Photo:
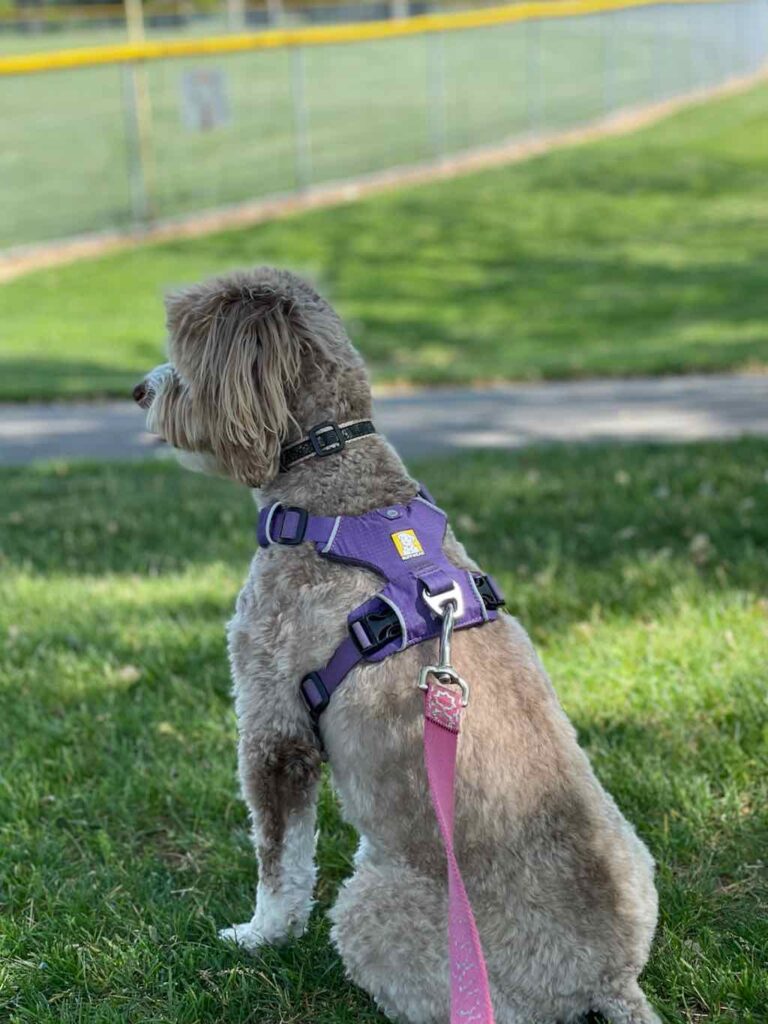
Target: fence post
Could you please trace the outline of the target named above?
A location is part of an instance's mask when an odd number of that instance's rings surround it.
[[[759,38],[761,9],[756,0],[752,0],[749,5],[747,15],[745,19],[748,51],[749,69],[750,73],[757,72],[760,66],[760,42]]]
[[[526,39],[526,96],[528,112],[528,125],[530,134],[536,135],[541,133],[543,126],[544,91],[541,31],[541,23],[538,19],[534,18],[527,22]]]
[[[739,35],[739,46],[738,57],[739,67],[738,71],[740,76],[747,74],[751,71],[751,52],[752,50],[750,29],[749,4],[743,0],[739,4],[739,23],[738,27]]]
[[[300,46],[294,46],[291,52],[292,91],[294,123],[294,154],[296,183],[299,190],[306,190],[312,183],[312,161],[309,116],[306,99],[306,83],[305,50]]]
[[[129,153],[133,216],[137,221],[146,222],[154,216],[152,197],[154,189],[154,157],[152,145],[152,108],[146,67],[137,64],[126,65],[127,74],[124,78],[124,103]],[[124,12],[128,37],[131,42],[142,42],[145,38],[145,27],[142,0],[124,0]]]
[[[446,115],[444,34],[439,32],[426,34],[427,43],[428,87],[427,108],[430,143],[433,155],[438,159],[444,157],[446,150]]]
[[[246,23],[246,13],[245,0],[226,0],[227,24],[228,29],[233,32],[238,32],[243,31]]]
[[[267,0],[267,20],[270,25],[281,25],[285,19],[285,13],[283,5],[283,0]]]
[[[757,70],[761,69],[765,66],[768,59],[768,0],[757,0],[758,5],[757,14],[757,21],[755,35],[757,41],[756,45],[758,50]]]
[[[760,24],[761,6],[757,0],[752,0],[749,4],[746,20],[747,24],[746,32],[748,37],[750,70],[751,73],[758,72],[760,65],[760,61],[759,56],[760,50],[758,34],[760,30]]]
[[[142,0],[124,0],[124,13],[128,38],[132,41],[142,41],[145,37],[144,14]]]
[[[712,44],[712,25],[713,9],[709,7],[699,11],[696,20],[696,49],[698,53],[698,83],[701,88],[708,89],[712,84],[713,70],[713,56],[714,48]]]
[[[727,77],[730,81],[740,69],[739,65],[740,59],[740,46],[741,42],[740,33],[740,12],[741,4],[738,2],[732,4],[732,8],[730,22],[730,33],[731,37],[730,58],[728,73]]]
[[[728,51],[728,36],[727,32],[729,24],[728,16],[730,12],[720,5],[716,9],[718,16],[718,30],[717,34],[718,44],[718,72],[716,84],[720,84],[727,79],[728,75],[729,58]]]
[[[143,156],[144,149],[140,113],[140,107],[136,69],[135,65],[123,65],[122,72],[124,120],[126,137],[131,198],[131,208],[134,221],[138,223],[145,223],[151,218],[151,208],[146,171],[146,162]]]
[[[652,7],[650,12],[655,21],[655,30],[653,40],[653,50],[652,71],[653,79],[651,93],[657,100],[666,100],[665,67],[666,63],[664,50],[665,46],[665,27],[663,23],[665,16],[665,9]]]
[[[600,16],[602,24],[602,104],[604,117],[610,116],[616,105],[616,85],[614,49],[612,45],[612,30],[615,24],[615,16],[610,12],[603,12]]]
[[[693,5],[687,8],[687,30],[689,37],[689,65],[690,91],[700,90],[703,86],[702,63],[702,40],[697,30],[700,23],[699,13]]]

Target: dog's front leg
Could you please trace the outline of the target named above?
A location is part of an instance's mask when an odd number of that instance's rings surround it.
[[[316,743],[309,738],[283,736],[250,729],[242,724],[238,755],[242,791],[251,813],[253,839],[259,871],[255,910],[251,921],[221,930],[220,938],[232,941],[252,951],[263,944],[283,941],[302,934],[306,926],[313,903],[312,897],[316,874],[314,859],[316,806],[320,776],[321,756]]]

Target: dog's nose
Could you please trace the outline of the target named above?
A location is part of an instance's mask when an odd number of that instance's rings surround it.
[[[133,387],[132,396],[135,402],[141,406],[145,405],[148,393],[147,384],[143,381]]]

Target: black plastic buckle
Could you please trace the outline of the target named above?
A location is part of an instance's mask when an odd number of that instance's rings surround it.
[[[315,722],[328,706],[330,701],[330,696],[318,672],[312,671],[302,679],[299,687],[301,695],[308,710]],[[307,693],[305,686],[310,683],[315,689],[320,699],[316,703]]]
[[[383,607],[370,611],[350,623],[349,627],[352,638],[360,653],[365,656],[379,651],[389,643],[402,637],[402,626],[394,610],[388,604]]]
[[[299,544],[303,541],[306,531],[308,519],[308,514],[306,510],[302,508],[293,506],[280,506],[279,512],[283,513],[280,527],[279,536],[271,538],[278,543],[288,546],[294,546]],[[284,537],[282,532],[286,522],[286,517],[288,513],[295,513],[298,517],[298,521],[296,533],[291,537]]]
[[[503,594],[490,574],[485,575],[477,574],[473,574],[473,578],[478,592],[487,610],[495,610],[501,607],[505,604],[505,599]]]
[[[308,437],[316,456],[321,457],[337,453],[345,448],[346,442],[337,424],[329,421],[320,424],[309,430]]]

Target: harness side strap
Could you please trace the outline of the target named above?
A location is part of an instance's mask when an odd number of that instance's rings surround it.
[[[450,1024],[494,1024],[487,971],[477,927],[455,854],[453,841],[454,819],[454,788],[458,739],[461,717],[461,692],[444,686],[431,679],[425,692],[424,756],[431,797],[444,845],[448,868],[448,886],[449,908],[448,934],[451,988]]]
[[[349,635],[339,645],[329,661],[322,670],[311,672],[302,679],[299,689],[315,725],[328,705],[331,697],[354,667],[363,660],[363,655]]]

